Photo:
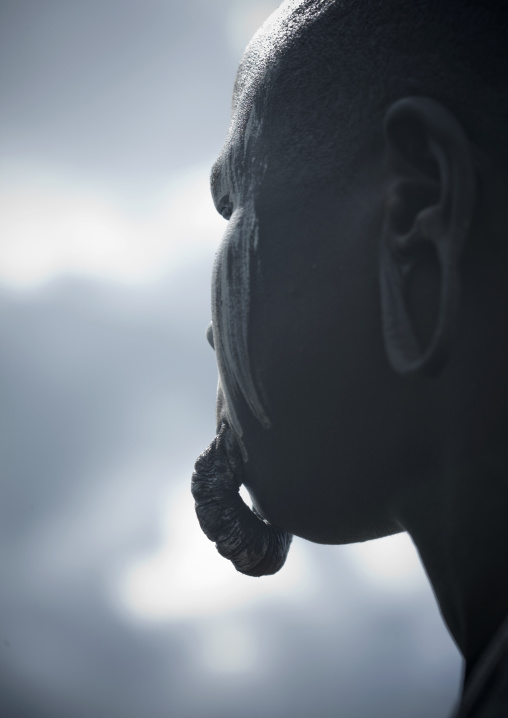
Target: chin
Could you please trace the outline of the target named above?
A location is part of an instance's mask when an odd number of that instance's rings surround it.
[[[397,521],[385,514],[377,503],[365,502],[339,501],[335,495],[327,497],[323,492],[306,493],[299,491],[297,486],[291,487],[285,486],[283,491],[279,483],[274,480],[271,490],[267,492],[259,489],[259,484],[264,483],[246,478],[244,483],[249,492],[256,511],[274,526],[314,543],[338,545],[356,543],[380,538],[395,534],[404,530]]]

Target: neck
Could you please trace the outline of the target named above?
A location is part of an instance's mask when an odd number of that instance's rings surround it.
[[[401,523],[413,538],[432,585],[444,619],[466,661],[466,678],[508,614],[508,487],[507,476],[508,458],[504,446],[502,451],[490,452],[472,467],[443,471],[439,478],[425,483],[400,514],[405,517]]]

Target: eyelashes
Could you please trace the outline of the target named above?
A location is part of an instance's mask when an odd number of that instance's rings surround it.
[[[217,208],[218,211],[225,220],[229,220],[231,218],[233,211],[232,203],[231,203],[229,195],[225,195],[219,202]]]

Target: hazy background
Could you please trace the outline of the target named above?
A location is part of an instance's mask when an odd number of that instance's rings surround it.
[[[209,313],[209,281],[214,251],[224,227],[208,196],[208,171],[226,133],[235,68],[248,38],[279,3],[271,0],[0,0],[1,181],[0,194],[1,403],[0,570],[0,713],[8,718],[446,718],[457,696],[462,662],[442,622],[412,545],[404,536],[352,547],[323,547],[296,540],[284,571],[272,578],[252,579],[237,574],[199,531],[189,490],[194,459],[213,437],[216,375],[213,353],[203,338]]]

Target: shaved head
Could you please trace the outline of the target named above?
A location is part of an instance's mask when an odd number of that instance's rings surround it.
[[[506,167],[508,144],[505,129],[508,116],[508,52],[505,40],[508,27],[508,3],[495,0],[480,3],[463,0],[429,0],[415,4],[402,0],[288,0],[267,20],[251,41],[239,67],[233,95],[233,121],[221,155],[211,171],[212,189],[218,211],[227,217],[231,188],[240,184],[237,174],[241,170],[250,208],[248,222],[242,222],[236,241],[228,244],[215,267],[216,305],[228,306],[227,296],[233,291],[237,307],[235,319],[225,319],[222,335],[216,341],[217,361],[228,380],[224,387],[231,425],[240,439],[243,431],[234,409],[239,396],[246,401],[253,415],[267,429],[270,425],[269,411],[263,396],[262,379],[251,366],[248,347],[248,332],[252,274],[260,269],[257,263],[258,229],[255,202],[265,169],[279,170],[281,181],[290,186],[333,185],[336,192],[344,191],[356,169],[365,159],[384,152],[383,117],[391,103],[413,93],[433,97],[459,117],[470,139]],[[252,151],[255,139],[263,132],[263,144]]]
[[[469,0],[430,0],[414,3],[403,0],[303,0],[283,3],[253,38],[240,65],[234,93],[233,111],[246,117],[255,97],[274,114],[286,111],[290,102],[293,121],[287,147],[312,152],[325,145],[319,159],[332,167],[328,151],[349,149],[352,156],[361,151],[366,141],[365,128],[374,127],[390,103],[401,97],[414,94],[432,96],[461,118],[472,140],[497,156],[502,143],[504,158],[508,160],[508,141],[505,130],[508,113],[508,52],[506,40],[508,28],[508,4],[502,0],[473,1]]]

